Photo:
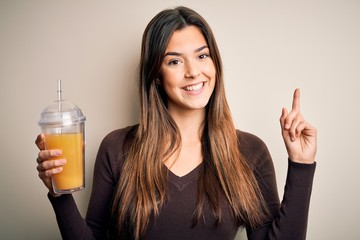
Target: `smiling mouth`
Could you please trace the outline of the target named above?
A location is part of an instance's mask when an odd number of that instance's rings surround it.
[[[197,91],[201,89],[204,85],[204,82],[202,82],[195,85],[192,85],[184,87],[183,89],[187,91]]]

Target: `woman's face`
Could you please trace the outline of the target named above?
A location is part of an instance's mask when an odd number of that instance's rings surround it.
[[[200,30],[194,26],[189,26],[174,32],[169,41],[161,67],[161,83],[168,97],[168,108],[171,113],[182,111],[204,110],[214,89],[216,78],[216,72],[206,40]]]

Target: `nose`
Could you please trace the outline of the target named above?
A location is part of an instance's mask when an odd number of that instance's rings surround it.
[[[200,74],[200,69],[197,62],[193,60],[194,61],[189,61],[186,63],[185,76],[186,78],[190,78],[194,79],[198,77]]]

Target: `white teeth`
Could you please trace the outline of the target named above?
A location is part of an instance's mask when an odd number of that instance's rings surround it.
[[[200,89],[203,85],[203,83],[199,83],[199,84],[191,86],[186,86],[184,89],[187,91],[196,91]]]

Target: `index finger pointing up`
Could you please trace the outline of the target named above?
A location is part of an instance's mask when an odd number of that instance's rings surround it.
[[[296,89],[295,89],[293,97],[292,108],[292,110],[299,111],[300,109],[300,89],[298,88]]]

